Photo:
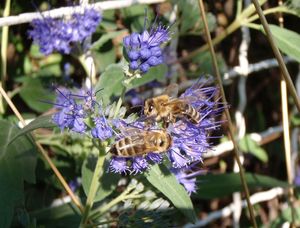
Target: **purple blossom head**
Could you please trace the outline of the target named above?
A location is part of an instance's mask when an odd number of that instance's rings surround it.
[[[57,96],[56,101],[54,104],[55,108],[59,111],[53,115],[53,121],[63,130],[66,128],[72,131],[79,133],[83,133],[87,131],[87,126],[84,120],[90,115],[91,115],[94,110],[94,108],[97,103],[95,97],[91,91],[86,92],[85,90],[80,90],[76,92],[78,93],[73,93],[69,90],[65,89],[60,89],[56,88]]]
[[[66,20],[58,19],[54,19],[47,17],[40,19],[34,19],[31,23],[32,29],[28,31],[28,34],[40,48],[40,50],[43,54],[48,55],[55,51],[57,51],[68,55],[71,51],[73,42],[82,42],[85,38],[89,36],[96,31],[96,29],[101,20],[101,15],[96,10],[92,9],[85,9],[83,14],[76,13],[72,14],[70,19]]]
[[[192,193],[196,193],[197,189],[197,182],[196,178],[197,176],[202,174],[204,172],[202,171],[192,171],[192,169],[190,168],[183,168],[179,169],[171,168],[171,172],[173,173],[180,184],[182,184],[190,196]],[[195,164],[191,165],[194,166],[194,165]]]
[[[86,124],[84,123],[85,113],[82,105],[77,103],[75,99],[72,98],[72,93],[66,89],[62,90],[57,89],[58,95],[56,100],[55,107],[59,110],[58,112],[54,114],[52,119],[61,129],[62,130],[66,128],[79,133],[83,133],[86,129]]]
[[[214,101],[214,97],[218,94],[218,90],[214,87],[205,87],[203,83],[198,82],[186,90],[180,97],[180,99],[184,99],[195,111],[199,112],[200,118],[199,123],[188,118],[188,116],[178,116],[175,122],[170,124],[166,131],[172,139],[171,144],[165,152],[155,153],[146,153],[142,156],[137,157],[131,156],[126,157],[128,169],[133,173],[140,173],[152,164],[162,162],[163,158],[167,157],[170,162],[170,167],[177,169],[188,168],[194,161],[202,162],[202,156],[207,150],[211,148],[210,137],[210,132],[215,129],[221,124],[214,118],[225,108],[224,104]],[[120,136],[115,140],[121,140],[125,138],[129,142],[132,138],[132,136],[138,136],[141,131],[162,130],[158,125],[148,126],[143,122],[136,121],[129,123],[125,120],[119,120],[117,125],[115,125],[120,132]],[[126,129],[131,128],[130,134]],[[131,130],[135,128],[137,130]]]
[[[106,117],[97,117],[95,118],[94,119],[95,126],[91,131],[91,133],[94,138],[98,138],[102,140],[105,140],[111,137],[112,137],[113,133],[112,129],[108,124],[106,119],[104,118]]]
[[[116,157],[112,157],[111,161],[110,162],[109,169],[111,172],[120,173],[120,174],[125,173],[130,170],[129,169],[129,168],[127,164],[127,160],[126,158]]]
[[[146,73],[151,67],[159,65],[163,63],[162,50],[162,44],[170,40],[170,32],[169,27],[164,26],[161,24],[157,25],[153,24],[148,31],[145,27],[141,34],[136,33],[132,33],[131,35],[126,36],[123,40],[123,44],[124,44],[129,61],[129,66],[130,70],[134,71],[139,70],[140,73]],[[147,20],[145,17],[145,23]]]
[[[138,156],[131,159],[132,164],[131,165],[132,173],[136,174],[139,173],[143,172],[144,171],[148,168],[148,163],[146,159],[142,156]]]

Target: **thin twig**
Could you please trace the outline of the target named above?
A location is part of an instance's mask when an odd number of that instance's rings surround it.
[[[257,0],[252,0],[260,19],[269,42],[272,48],[274,54],[279,64],[280,69],[285,80],[287,84],[287,86],[294,100],[296,106],[298,110],[299,113],[300,111],[300,101],[295,88],[292,81],[288,71],[285,65],[282,57],[277,46],[276,45],[271,32],[267,21],[260,6],[260,5]]]
[[[4,17],[0,18],[0,27],[5,26],[9,26],[14,25],[31,22],[32,20],[37,19],[42,19],[43,17],[60,18],[64,16],[69,16],[73,14],[74,13],[82,13],[84,9],[82,6],[72,6],[68,7],[63,7],[56,9],[51,10],[42,12],[23,13],[16,16]],[[92,8],[100,12],[105,10],[125,8],[133,5],[142,4],[154,4],[163,2],[166,0],[125,0],[127,1],[121,0],[117,0],[115,1],[108,1],[100,2],[93,4],[89,4],[84,7],[87,8]]]
[[[36,145],[38,148],[38,150],[44,158],[49,165],[60,182],[68,194],[71,198],[74,203],[82,213],[83,209],[83,208],[80,202],[71,189],[59,171],[51,160],[47,153],[41,145],[41,144],[36,141],[33,133],[31,133],[32,136]],[[1,85],[0,87],[0,93],[6,101],[14,113],[15,115],[19,120],[22,123],[23,127],[26,126],[26,123],[22,116],[6,93],[2,87]]]
[[[246,109],[247,99],[246,87],[247,77],[249,72],[248,49],[251,41],[250,36],[250,31],[248,27],[243,26],[241,27],[242,35],[242,40],[239,49],[239,61],[241,72],[241,77],[239,77],[238,88],[239,101],[237,111],[236,109],[235,116],[238,140],[240,140],[245,136],[246,132],[246,123],[244,115],[245,107]],[[239,228],[239,223],[242,210],[241,203],[241,193],[236,191],[233,195],[233,202],[235,205],[236,209],[233,214],[233,227]],[[233,170],[235,173],[239,172],[239,166],[235,160]],[[243,0],[245,7],[250,5],[250,0]],[[243,164],[244,158],[243,154],[239,155],[242,164]]]
[[[291,155],[291,146],[290,137],[288,109],[288,101],[287,88],[286,83],[281,73],[280,89],[281,99],[281,100],[283,127],[283,132],[284,148],[285,156],[286,168],[288,183],[290,184],[289,191],[288,190],[289,194],[288,200],[291,207],[292,227],[294,227],[295,221],[295,210],[293,202],[294,202],[294,190],[292,186],[293,180],[292,175],[292,171],[291,162],[292,164]],[[280,13],[278,19],[280,27],[284,27],[284,20],[282,14],[283,13]],[[279,0],[278,2],[279,6],[283,5],[283,1]]]
[[[225,112],[228,123],[229,129],[229,134],[232,141],[234,145],[234,155],[239,167],[240,171],[241,172],[239,172],[244,191],[245,191],[246,197],[247,202],[251,220],[254,227],[255,228],[257,227],[253,208],[250,201],[248,187],[245,178],[244,172],[239,156],[238,146],[234,136],[232,120],[231,119],[230,114],[228,109],[225,109]],[[210,34],[205,14],[204,3],[203,5],[203,0],[199,0],[199,5],[200,11],[204,25],[206,35],[212,59],[214,72],[217,78],[218,84],[220,88],[222,99],[224,103],[227,103],[224,90],[223,87],[220,73],[218,68],[217,61]]]
[[[231,215],[235,209],[234,204],[230,204],[220,210],[209,213],[207,217],[203,219],[199,220],[194,224],[188,224],[183,227],[185,228],[193,228],[206,226],[213,221],[218,219],[227,217]],[[276,197],[283,195],[285,192],[283,188],[277,187],[267,191],[255,193],[250,198],[250,200],[253,205],[259,203],[271,200],[275,198]],[[246,200],[243,200],[242,205],[243,209],[244,208],[248,205],[247,204]]]

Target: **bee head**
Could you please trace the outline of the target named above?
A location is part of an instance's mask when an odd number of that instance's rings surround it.
[[[155,108],[154,101],[151,99],[149,99],[145,101],[144,112],[145,115],[148,116],[157,116],[157,109]]]
[[[161,147],[161,150],[165,151],[171,146],[172,142],[172,140],[171,135],[166,132],[162,132],[165,134],[161,135],[161,136],[157,141],[157,145],[160,149]]]

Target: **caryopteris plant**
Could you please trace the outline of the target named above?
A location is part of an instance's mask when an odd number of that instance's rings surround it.
[[[285,27],[293,29],[292,22],[299,21],[299,6],[296,1],[288,1],[278,6],[270,1],[255,1],[255,6],[244,1],[199,1],[200,11],[196,0],[182,1],[145,0],[137,1],[107,1],[90,4],[86,1],[59,8],[57,3],[36,2],[29,6],[19,3],[10,4],[7,0],[5,12],[6,17],[0,18],[0,26],[11,26],[8,33],[7,28],[2,31],[2,52],[0,143],[0,227],[200,227],[209,225],[216,226],[276,226],[288,222],[295,226],[299,225],[298,210],[295,203],[297,188],[292,188],[292,176],[285,182],[285,164],[290,164],[298,171],[298,114],[292,114],[292,142],[295,161],[283,161],[280,133],[290,129],[280,127],[281,112],[276,82],[280,80],[279,71],[270,68],[276,66],[266,38],[273,39],[273,45],[289,57],[280,60],[281,68],[284,61],[294,64],[300,59],[300,37],[296,28],[292,31],[263,21],[264,27],[257,21],[264,15],[273,20],[277,13],[289,15]],[[252,33],[245,48],[245,36],[235,32],[244,26],[261,32]],[[264,201],[269,201],[280,195],[290,196],[278,198],[276,206],[269,207]],[[289,79],[289,90],[297,97],[293,81]],[[234,158],[238,161],[240,173],[235,172]],[[288,103],[290,108],[297,104],[297,99]],[[230,196],[236,192],[240,192],[239,198]],[[272,34],[264,32],[263,28],[269,28]],[[28,13],[32,7],[38,12]],[[258,7],[264,8],[258,16]],[[44,10],[52,3],[51,10]],[[231,122],[231,115],[237,117]],[[291,190],[288,195],[284,188]],[[244,97],[236,96],[236,91]],[[8,16],[9,9],[13,16]],[[247,205],[250,210],[243,210]]]

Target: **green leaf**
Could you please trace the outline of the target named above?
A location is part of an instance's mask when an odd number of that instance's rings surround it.
[[[284,223],[288,223],[286,222],[292,223],[294,219],[293,220],[293,215],[295,219],[294,223],[295,221],[298,225],[300,218],[300,208],[298,207],[296,207],[293,209],[295,213],[296,214],[292,215],[292,211],[290,207],[286,207],[285,209],[281,210],[281,213],[277,216],[276,217],[274,221],[271,221],[269,226],[267,227],[284,227]]]
[[[103,45],[103,44],[112,39],[126,32],[126,30],[121,30],[117,31],[113,31],[102,35],[98,40],[93,43],[91,49],[93,49],[93,50],[101,48]]]
[[[106,68],[110,66],[112,62],[115,62],[116,58],[116,47],[109,43],[105,43],[103,47],[100,50],[94,51],[92,53],[94,57],[96,66],[98,67],[98,71],[101,72],[103,72]]]
[[[277,47],[284,53],[299,62],[300,62],[300,35],[297,33],[288,29],[279,27],[279,26],[269,24],[273,36],[275,40]],[[261,31],[264,32],[263,28],[264,27],[260,26]]]
[[[197,180],[199,183],[199,188],[197,191],[197,197],[203,199],[210,199],[223,197],[239,191],[243,191],[242,184],[240,180],[240,175],[237,173],[231,173],[227,174],[212,174],[202,175],[198,176]],[[281,187],[285,188],[289,186],[287,182],[281,181],[271,177],[257,174],[250,173],[246,173],[245,177],[249,188],[251,189],[260,188],[266,188]]]
[[[55,94],[50,92],[49,90],[43,87],[42,79],[38,78],[33,78],[27,77],[26,79],[25,77],[25,82],[21,89],[20,94],[20,95],[26,104],[32,109],[38,112],[42,112],[46,111],[52,107],[53,105],[47,103],[42,101],[53,101],[55,97]]]
[[[192,202],[188,194],[182,185],[179,184],[175,176],[163,165],[154,165],[146,174],[146,178],[150,183],[167,197],[174,205],[177,208],[192,222],[195,222],[197,217],[194,210]]]
[[[154,17],[152,12],[154,11],[150,10],[148,5],[141,4],[137,4],[126,8],[122,9],[121,10],[122,17],[124,17],[126,21],[127,24],[130,24],[130,29],[131,27],[132,32],[136,32],[140,33],[144,29],[145,11],[147,11],[147,18],[149,19],[150,23],[151,21]]]
[[[31,141],[25,136],[19,137],[12,145],[7,143],[19,132],[18,128],[6,121],[0,120],[1,131],[0,132],[0,200],[1,204],[0,211],[0,227],[9,227],[12,220],[15,205],[22,203],[24,195],[23,192],[23,182],[26,181],[31,183],[35,183],[35,177],[36,157],[35,148]]]
[[[80,219],[81,218],[80,213],[77,208],[72,205],[72,203],[68,203],[60,206],[52,207],[36,211],[30,213],[30,217],[36,219],[39,226],[37,227],[79,227]]]
[[[96,202],[100,201],[104,199],[112,193],[115,189],[119,180],[120,176],[117,174],[105,171],[108,169],[109,164],[106,159],[104,164],[103,171],[103,173],[99,181],[100,181],[100,185],[97,191],[94,201]],[[82,171],[82,183],[84,191],[87,197],[89,190],[94,172],[97,160],[96,156],[90,155],[84,162],[82,166],[81,173]]]
[[[213,64],[212,61],[211,56],[209,51],[205,51],[200,53],[193,58],[192,61],[198,65],[198,70],[192,73],[198,78],[204,71],[206,73],[204,74],[209,74],[213,75],[214,74],[212,64]],[[220,53],[216,53],[218,54],[216,56],[219,69],[222,73],[228,72],[228,68],[226,64],[226,62],[223,57]]]
[[[295,113],[295,114],[291,116],[291,122],[292,126],[299,126],[300,124],[300,114],[299,113]]]
[[[52,128],[58,125],[52,122],[52,115],[46,115],[44,116],[40,116],[35,119],[23,128],[13,137],[9,143],[9,144],[15,140],[17,138],[21,136],[39,128]]]
[[[154,80],[161,80],[166,77],[165,76],[167,72],[167,66],[162,64],[158,66],[150,68],[150,70],[145,74],[140,77],[142,78],[136,78],[131,81],[128,87],[128,89],[130,89],[138,87]]]
[[[181,17],[178,19],[179,23],[179,33],[182,34],[201,34],[204,30],[204,24],[202,20],[201,19],[200,11],[199,11],[198,7],[194,7],[199,3],[195,0],[192,0],[188,1],[178,1],[177,0],[179,8]],[[216,24],[217,25],[215,16],[211,13],[207,13],[206,16],[208,23],[209,30],[212,31],[216,28]]]
[[[113,95],[114,96],[116,97],[121,95],[123,87],[122,82],[124,78],[123,70],[121,65],[119,64],[111,64],[111,65],[107,67],[105,71],[101,76],[96,86],[95,85],[95,90],[103,89],[101,92],[97,93],[97,101],[98,101],[102,100],[104,104],[108,104]]]
[[[267,153],[263,148],[259,146],[257,142],[256,142],[252,139],[251,139],[250,135],[247,135],[239,141],[239,146],[242,151],[251,153],[252,154],[257,157],[257,158],[263,162],[268,162],[268,157]]]

